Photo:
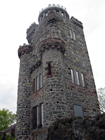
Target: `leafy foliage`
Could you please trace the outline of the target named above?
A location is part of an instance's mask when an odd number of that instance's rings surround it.
[[[105,88],[99,88],[97,92],[98,92],[98,98],[101,112],[105,112]]]
[[[6,129],[7,128],[16,121],[16,114],[14,114],[10,111],[7,109],[2,108],[4,109],[0,110],[0,131]]]

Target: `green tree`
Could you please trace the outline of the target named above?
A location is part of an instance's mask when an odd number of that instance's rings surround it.
[[[4,109],[0,110],[0,131],[5,129],[9,127],[11,125],[16,121],[16,114],[14,114],[10,111],[7,109],[2,108]],[[6,140],[12,140],[14,139],[10,139],[8,135],[6,135]],[[1,140],[1,132],[0,134],[0,140]]]
[[[105,112],[105,88],[99,88],[97,92],[98,93],[98,97],[100,108],[100,109],[102,113]]]
[[[0,110],[0,131],[7,128],[16,121],[16,114],[14,114],[10,111],[7,109],[2,108],[4,109]]]

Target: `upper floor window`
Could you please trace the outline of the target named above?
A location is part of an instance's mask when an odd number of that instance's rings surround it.
[[[83,87],[85,87],[84,76],[83,72],[82,74],[81,72],[82,83]]]
[[[72,39],[72,31],[70,29],[70,36]]]
[[[45,15],[48,16],[48,13],[46,11]]]
[[[36,91],[39,90],[39,80],[37,75],[36,80]]]
[[[48,63],[48,75],[51,75],[51,63]]]
[[[84,73],[80,71],[84,71],[79,69],[79,70],[78,72],[78,68],[74,67],[76,68],[68,68],[68,74],[71,74],[71,80],[73,84],[75,84],[85,87],[85,80]]]
[[[40,74],[36,76],[37,77],[33,80],[33,84],[34,88],[33,86],[33,92],[35,92],[39,90],[41,87],[42,89],[42,73],[40,73]]]
[[[62,13],[61,13],[63,17],[64,15],[63,11]]]
[[[74,72],[72,68],[71,71],[72,83],[74,83]]]
[[[42,88],[42,74],[39,74],[39,88]]]
[[[73,34],[73,39],[76,40],[76,36],[74,31]]]
[[[77,72],[76,70],[76,75],[77,85],[80,85],[79,74],[78,70]]]
[[[70,35],[71,39],[76,40],[76,36],[74,31],[72,32],[71,28],[70,30]]]
[[[75,117],[79,117],[79,116],[83,118],[83,111],[82,106],[76,105],[74,105],[74,113]]]

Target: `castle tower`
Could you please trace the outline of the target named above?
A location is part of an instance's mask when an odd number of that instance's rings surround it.
[[[69,117],[74,116],[80,116],[83,118],[90,115],[95,115],[100,112],[97,96],[91,65],[84,36],[83,27],[82,23],[73,17],[69,18],[69,15],[66,10],[63,6],[55,5],[50,5],[41,11],[38,19],[39,23],[38,25],[34,23],[27,29],[27,38],[29,45],[24,44],[24,45],[19,47],[18,51],[18,55],[20,59],[20,67],[18,88],[17,115],[16,139],[21,140],[25,139],[26,140],[33,139],[38,140],[45,139],[47,135],[47,131],[49,126],[55,121],[61,118]]]

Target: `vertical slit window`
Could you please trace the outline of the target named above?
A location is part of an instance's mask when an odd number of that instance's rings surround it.
[[[80,72],[76,71],[76,75],[77,81],[77,85],[80,85],[79,77],[79,73]]]
[[[42,88],[42,74],[40,74],[39,77],[39,88]]]
[[[37,106],[33,107],[33,129],[36,129],[37,127]]]
[[[43,127],[43,103],[41,103],[41,124]]]
[[[36,92],[39,88],[38,79],[38,75],[36,78]]]
[[[35,78],[33,81],[33,92],[35,92]]]
[[[71,71],[72,83],[74,83],[74,72],[72,68]]]
[[[70,29],[70,36],[72,39],[72,31]]]
[[[51,75],[51,65],[52,64],[48,63],[48,75]]]
[[[82,83],[83,87],[85,87],[84,76],[83,72],[82,74],[81,72]]]
[[[75,32],[73,32],[73,39],[76,40]]]

